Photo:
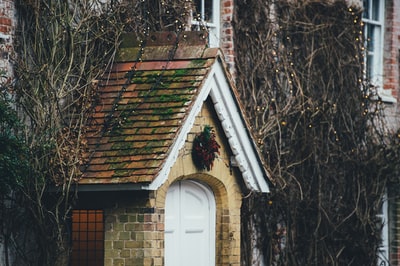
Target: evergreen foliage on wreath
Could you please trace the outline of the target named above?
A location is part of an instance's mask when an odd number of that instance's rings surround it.
[[[196,136],[193,142],[192,157],[193,161],[197,168],[210,171],[213,167],[213,163],[217,155],[220,154],[219,150],[220,146],[215,139],[216,137],[215,132],[211,126],[206,125],[201,133]]]

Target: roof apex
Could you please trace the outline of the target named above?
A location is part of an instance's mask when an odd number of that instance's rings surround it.
[[[124,35],[116,60],[99,82],[97,100],[90,117],[86,137],[88,145],[87,162],[82,169],[83,174],[78,184],[98,190],[123,189],[156,190],[165,182],[180,150],[183,146],[196,118],[205,100],[210,97],[243,178],[248,188],[256,191],[269,192],[268,180],[270,176],[262,164],[257,148],[254,143],[233,83],[224,63],[222,52],[217,48],[208,48],[201,32],[156,32],[142,38],[134,34]]]
[[[207,48],[207,33],[203,32],[186,31],[178,33],[172,32],[155,32],[145,36],[132,33],[121,34],[121,41],[116,58],[116,62],[138,61],[167,60],[172,60],[171,55],[175,60],[184,59],[215,58],[219,52],[219,49],[215,48]]]

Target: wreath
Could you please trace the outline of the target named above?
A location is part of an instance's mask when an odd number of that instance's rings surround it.
[[[213,167],[213,163],[217,155],[220,154],[219,150],[220,146],[215,139],[216,137],[215,132],[211,126],[206,125],[201,133],[195,136],[193,143],[192,156],[193,161],[197,168],[201,170],[206,170],[210,171]]]

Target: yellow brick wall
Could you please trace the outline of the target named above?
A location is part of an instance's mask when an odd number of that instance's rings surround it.
[[[163,233],[164,227],[164,213],[163,209],[154,208],[154,202],[153,193],[149,193],[146,197],[139,200],[133,196],[130,202],[118,203],[114,208],[109,208],[105,209],[105,241],[104,243],[105,257],[104,266],[127,266],[148,265],[159,266],[163,265],[163,254],[164,237]]]

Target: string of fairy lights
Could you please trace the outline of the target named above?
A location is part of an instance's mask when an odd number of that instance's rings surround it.
[[[366,78],[365,60],[366,52],[365,45],[371,40],[366,40],[362,29],[364,25],[359,13],[354,11],[350,6],[347,10],[353,18],[353,23],[360,29],[352,31],[355,35],[354,39],[355,41],[354,46],[356,53],[354,56],[356,60],[358,60],[361,65],[361,71],[358,75],[358,79],[357,81],[362,99],[361,104],[362,116],[381,114],[383,109],[382,107],[383,101],[377,94],[376,89]],[[293,68],[295,64],[293,60],[293,52],[288,50],[284,43],[280,43],[280,38],[290,43],[291,39],[290,35],[281,37],[281,33],[284,28],[280,25],[274,33],[274,42],[275,42],[272,54],[275,64],[275,75],[273,77],[275,87],[280,85],[276,85],[276,80],[283,76],[286,80],[286,90],[290,98],[291,97],[296,97],[295,93],[301,85],[296,84],[298,79],[296,72]],[[315,106],[303,105],[304,110],[301,112],[314,112],[316,113],[323,109],[319,106]],[[274,107],[272,108],[272,112],[277,112],[278,99],[276,99],[276,95],[271,95],[269,101],[269,105]],[[265,134],[263,128],[258,133],[259,138],[256,140],[260,146],[264,143]],[[256,113],[263,114],[267,111],[270,112],[264,105],[256,105],[255,108]],[[287,57],[283,61],[279,59],[279,50],[286,51]],[[288,126],[289,121],[287,121],[285,117],[282,117],[279,124],[283,127]],[[338,143],[340,140],[337,130],[333,128],[332,131],[335,136],[334,138]],[[332,113],[336,113],[338,107],[336,103],[331,103]],[[312,129],[315,125],[311,122],[307,126],[307,128]],[[374,108],[372,108],[372,104],[375,104]]]

